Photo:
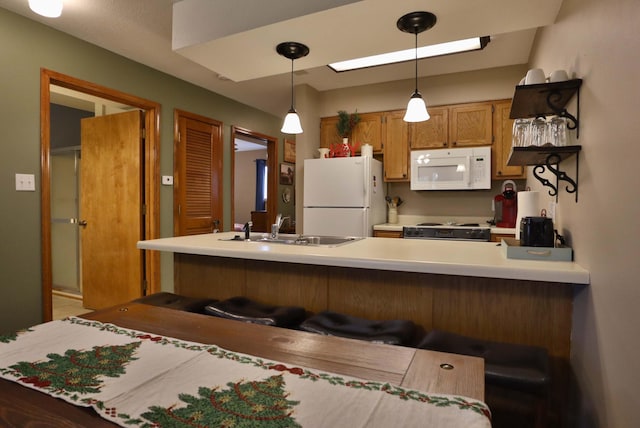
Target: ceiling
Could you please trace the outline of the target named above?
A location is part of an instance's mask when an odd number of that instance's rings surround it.
[[[275,46],[282,41],[298,41],[309,46],[311,54],[294,62],[296,84],[306,84],[321,92],[337,89],[414,78],[414,63],[403,63],[335,74],[326,64],[340,60],[410,48],[414,45],[414,37],[396,29],[396,22],[399,17],[412,11],[427,10],[437,15],[437,23],[433,28],[419,35],[419,45],[427,45],[477,36],[491,36],[491,41],[485,50],[420,60],[418,69],[420,77],[476,70],[527,63],[537,28],[554,23],[562,0],[388,0],[214,0],[64,0],[63,16],[55,19],[38,16],[28,9],[28,0],[0,0],[0,7],[4,8],[191,83],[275,115],[282,115],[289,109],[291,61],[276,54]],[[412,84],[408,84],[407,97],[412,90]]]

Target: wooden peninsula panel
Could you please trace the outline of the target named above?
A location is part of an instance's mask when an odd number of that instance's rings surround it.
[[[214,298],[221,300],[236,296],[246,295],[246,260],[230,258],[215,258],[199,255],[189,255],[177,253],[174,256],[174,284],[175,292],[186,296]]]
[[[284,306],[302,306],[308,311],[316,313],[328,307],[327,300],[327,279],[325,266],[318,266],[298,264],[286,264],[285,270],[282,263],[259,261],[247,261],[246,280],[246,296],[265,303]]]
[[[175,253],[175,292],[189,296],[222,299],[242,295],[267,303],[283,305],[299,305],[314,313],[327,309],[371,319],[410,319],[425,330],[440,329],[482,339],[546,347],[552,357],[569,358],[573,290],[571,284],[505,279],[404,272],[368,269],[353,269],[341,267],[265,261]]]
[[[416,273],[343,268],[331,267],[328,274],[328,309],[338,312],[365,318],[382,320],[389,319],[409,319],[424,329],[430,329],[432,325],[433,287],[423,282],[424,276]]]
[[[242,295],[264,303],[302,306],[313,314],[326,309],[369,319],[410,319],[419,326],[418,335],[434,328],[486,340],[544,347],[549,352],[552,378],[550,415],[560,415],[568,402],[570,378],[570,344],[573,286],[564,283],[395,271],[280,262],[175,253],[175,292],[189,296],[222,299]]]

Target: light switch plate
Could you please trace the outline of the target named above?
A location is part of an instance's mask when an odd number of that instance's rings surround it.
[[[165,185],[173,185],[173,176],[163,175],[162,178],[162,184]]]
[[[35,191],[35,178],[34,174],[19,174],[18,172],[15,176],[16,184],[16,191]]]

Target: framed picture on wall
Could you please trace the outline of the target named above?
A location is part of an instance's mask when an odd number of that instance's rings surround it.
[[[279,183],[282,185],[293,185],[294,181],[295,165],[287,163],[280,163],[280,178]]]
[[[284,161],[286,162],[295,163],[296,161],[296,152],[295,141],[285,139],[284,142]]]

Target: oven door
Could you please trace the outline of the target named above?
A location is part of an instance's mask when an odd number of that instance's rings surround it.
[[[441,157],[427,156],[421,155],[420,151],[413,151],[411,158],[411,181],[410,186],[411,190],[448,190],[471,189],[470,156],[465,155]]]

